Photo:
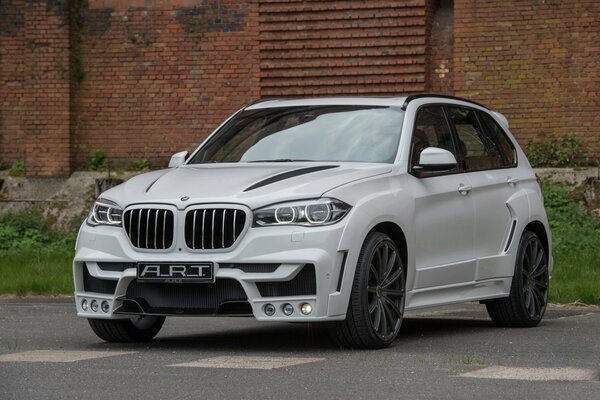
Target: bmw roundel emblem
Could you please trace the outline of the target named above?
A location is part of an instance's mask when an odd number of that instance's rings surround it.
[[[182,201],[186,201],[190,199],[190,198],[189,196],[185,196],[180,199]]]

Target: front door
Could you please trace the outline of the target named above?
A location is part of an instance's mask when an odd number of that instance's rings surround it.
[[[418,176],[411,174],[408,178],[415,181],[410,185],[415,203],[414,223],[415,229],[415,262],[416,272],[414,290],[454,285],[474,281],[476,265],[474,251],[474,203],[469,191],[472,185],[465,174],[460,173],[458,166],[453,170],[441,173],[430,173]],[[457,155],[450,128],[442,106],[427,106],[419,109],[414,126],[410,161],[411,167],[417,165],[420,152],[426,147],[436,147],[448,150]]]

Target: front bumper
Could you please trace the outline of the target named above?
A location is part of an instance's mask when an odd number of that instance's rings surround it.
[[[133,248],[123,228],[100,226],[93,227],[83,224],[80,230],[73,267],[74,273],[76,304],[78,315],[82,317],[112,319],[129,318],[133,315],[231,315],[250,314],[259,320],[297,322],[310,321],[340,320],[345,318],[345,308],[336,307],[332,310],[329,306],[330,298],[339,298],[342,288],[342,279],[348,250],[339,248],[345,225],[343,220],[334,225],[319,227],[302,227],[294,226],[249,228],[230,251],[191,251],[176,240],[174,248],[167,251],[146,251]],[[139,286],[136,282],[138,262],[169,263],[212,262],[217,283],[228,282],[225,289],[207,287],[213,283],[171,283],[165,284],[153,283],[151,300],[131,297]],[[236,293],[236,301],[246,296],[246,314],[241,304],[215,305],[219,300],[203,299],[202,295],[227,299],[227,293]],[[235,265],[279,264],[273,272],[246,272]],[[108,270],[102,267],[106,263],[125,265],[123,270]],[[94,312],[89,304],[94,300],[100,305],[105,302],[109,305],[104,312],[100,306]],[[300,312],[300,306],[305,303],[310,304],[312,312],[306,316]],[[290,316],[283,314],[282,308],[287,302],[295,308]],[[276,312],[270,316],[265,313],[265,304],[272,304]],[[88,306],[85,311],[82,307],[83,300],[87,300]],[[207,305],[204,300],[216,301]],[[307,271],[314,267],[314,275]],[[237,292],[233,286],[242,287]],[[284,289],[271,289],[277,286]]]

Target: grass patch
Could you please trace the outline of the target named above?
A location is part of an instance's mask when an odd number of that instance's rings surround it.
[[[0,268],[0,294],[14,294],[18,295],[37,294],[47,294],[51,295],[66,294],[72,294],[74,290],[72,272],[73,251],[65,249],[37,249],[26,252],[14,249],[1,251]]]
[[[14,294],[18,295],[35,294],[73,294],[72,263],[74,253],[75,233],[58,232],[49,228],[38,209],[32,209],[16,214],[5,214],[0,217],[0,278],[0,294]]]
[[[31,210],[17,214],[8,214],[0,217],[0,289],[0,294],[73,294],[72,269],[72,261],[74,253],[75,233],[56,232],[50,229],[44,221],[39,210]],[[579,302],[589,304],[600,304],[600,221],[588,211],[578,205],[567,188],[555,184],[544,183],[545,203],[553,234],[555,267],[550,288],[550,301],[556,303],[568,303]]]
[[[544,191],[545,205],[553,236],[554,269],[550,286],[550,301],[557,303],[568,303],[579,302],[587,304],[600,304],[600,222],[597,217],[587,210],[583,208],[575,201],[567,188],[556,184],[544,183]]]

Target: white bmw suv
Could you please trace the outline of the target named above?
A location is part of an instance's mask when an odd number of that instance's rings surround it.
[[[262,321],[327,322],[332,336],[342,347],[379,348],[390,345],[398,336],[405,311],[466,301],[483,301],[491,318],[499,326],[528,327],[538,325],[546,309],[550,273],[552,269],[551,238],[540,187],[526,157],[509,131],[506,117],[472,101],[440,95],[421,94],[395,98],[329,98],[290,100],[262,100],[246,106],[227,120],[188,157],[187,151],[173,155],[168,169],[145,173],[107,191],[97,199],[79,233],[73,265],[77,314],[88,319],[94,332],[106,341],[139,341],[154,338],[167,316],[244,315]]]

